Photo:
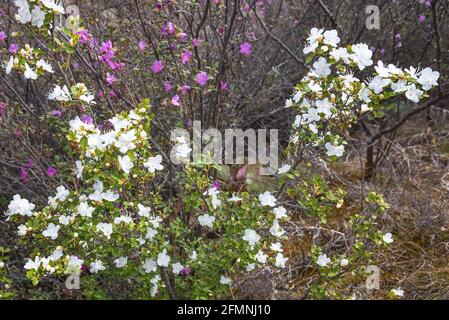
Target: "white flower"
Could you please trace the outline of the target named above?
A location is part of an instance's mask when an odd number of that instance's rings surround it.
[[[18,230],[17,232],[19,236],[24,236],[26,235],[28,230],[26,226],[26,225],[21,224],[21,225],[18,226]]]
[[[256,266],[255,263],[251,263],[247,265],[246,270],[248,272],[250,272],[254,270]]]
[[[280,168],[278,170],[278,174],[282,174],[286,173],[291,169],[291,165],[287,164],[285,164]]]
[[[368,86],[370,89],[374,91],[374,93],[379,94],[383,91],[383,88],[391,83],[391,80],[389,79],[385,79],[378,76],[375,76],[370,82]]]
[[[111,223],[105,223],[101,222],[97,224],[96,229],[98,232],[102,232],[106,237],[109,237],[113,232],[113,227]]]
[[[160,223],[161,221],[162,223],[162,218],[161,218],[158,216],[154,216],[150,218],[149,223],[153,225],[154,228],[158,228]]]
[[[122,215],[120,216],[115,218],[114,220],[114,224],[119,224],[123,222],[123,223],[128,224],[133,222],[131,217],[129,216]]]
[[[261,237],[255,231],[250,229],[246,229],[243,237],[241,238],[245,241],[251,246],[249,247],[254,247],[254,245],[258,243]]]
[[[129,174],[130,170],[134,167],[134,165],[129,156],[125,155],[127,156],[120,157],[122,156],[118,156],[118,160],[121,167],[123,171],[127,174]]]
[[[8,211],[7,209],[6,215],[11,216],[17,214],[24,216],[32,216],[33,214],[32,210],[36,207],[35,206],[34,204],[29,202],[28,200],[23,198],[18,194],[17,194],[13,196],[13,199],[8,206]]]
[[[58,232],[61,226],[50,223],[47,227],[47,229],[42,232],[42,235],[46,237],[50,237],[53,241],[54,240],[58,237]]]
[[[268,256],[261,250],[259,250],[259,252],[255,255],[255,259],[260,263],[265,264],[267,260]]]
[[[172,270],[175,275],[177,275],[185,268],[178,262],[173,264],[172,265]]]
[[[51,65],[52,64],[47,63],[45,60],[41,59],[37,61],[36,66],[37,68],[41,68],[46,71],[50,73],[54,73],[54,71]]]
[[[276,204],[276,199],[269,191],[265,191],[264,193],[259,195],[258,198],[262,206],[267,206],[274,207]]]
[[[275,266],[279,268],[285,268],[285,264],[288,260],[288,258],[284,258],[283,254],[282,253],[278,253],[276,256],[275,261]]]
[[[235,194],[232,194],[232,197],[227,200],[230,202],[238,202],[242,200],[243,200],[243,199],[239,197]]]
[[[15,3],[16,7],[17,5],[19,9],[15,17],[20,23],[25,24],[31,21],[32,18],[28,2],[25,0],[16,0]]]
[[[232,284],[232,280],[229,278],[222,275],[220,279],[220,284],[226,285],[230,285]]]
[[[122,133],[119,138],[117,142],[115,144],[118,149],[119,147],[120,152],[124,154],[128,152],[128,151],[133,149],[137,146],[134,143],[135,139],[136,141],[135,129],[131,129],[130,131]]]
[[[352,50],[353,54],[351,54],[351,58],[355,64],[359,67],[360,70],[364,70],[366,66],[371,66],[373,63],[372,59],[371,61],[372,56],[372,52],[366,44],[361,43],[361,44],[352,45]]]
[[[10,74],[11,71],[14,64],[14,59],[12,55],[9,60],[6,64],[5,66],[5,70],[6,74]]]
[[[63,14],[65,13],[65,11],[62,5],[56,4],[54,0],[41,0],[41,3],[46,7],[52,10],[56,13]]]
[[[79,258],[76,256],[73,255],[69,257],[69,260],[67,266],[67,272],[72,273],[79,272],[81,268],[84,261],[84,260]]]
[[[108,190],[108,191],[102,193],[101,196],[104,200],[112,202],[117,200],[118,198],[119,200],[119,194],[113,192],[112,190]]]
[[[100,271],[106,270],[101,260],[94,260],[90,265],[90,272],[93,273],[98,273]]]
[[[95,99],[94,95],[90,94],[84,94],[80,96],[79,99],[89,105],[94,105],[97,103],[93,100]]]
[[[336,62],[339,62],[341,59],[344,63],[349,64],[349,54],[346,48],[337,48],[339,49],[334,49],[330,52],[330,56],[333,57]]]
[[[299,103],[302,97],[302,93],[300,90],[296,92],[293,97],[293,101],[297,103]]]
[[[198,221],[201,226],[206,226],[210,228],[213,228],[213,222],[214,222],[216,218],[213,216],[208,215],[210,214],[203,214],[205,215],[201,215],[198,217]]]
[[[30,79],[35,80],[37,79],[37,73],[27,64],[29,63],[25,63],[25,70],[24,75],[26,79]]]
[[[407,80],[399,80],[399,81],[391,83],[391,89],[396,93],[398,93],[406,91],[408,89]]]
[[[213,209],[217,209],[222,203],[220,199],[219,199],[217,195],[213,195],[211,199],[211,202]]]
[[[195,250],[193,251],[192,252],[189,257],[190,257],[191,260],[194,261],[197,259],[197,253]]]
[[[313,67],[312,71],[316,76],[320,78],[324,78],[330,75],[331,71],[330,66],[332,65],[326,62],[328,61],[325,58],[321,57],[318,60],[313,63]]]
[[[55,249],[52,254],[48,257],[50,261],[57,261],[61,258],[63,254],[62,249],[58,247],[58,248]]]
[[[438,71],[434,71],[430,68],[426,67],[428,68],[423,69],[418,79],[418,83],[421,84],[422,88],[427,91],[431,89],[434,86],[438,86],[438,81],[440,74]]]
[[[347,266],[349,263],[348,259],[344,258],[340,261],[340,266],[343,267]]]
[[[60,186],[56,188],[57,194],[55,196],[56,199],[62,202],[64,202],[69,195],[70,195],[70,191],[68,190],[63,186]]]
[[[83,163],[79,160],[78,160],[75,162],[76,166],[76,178],[78,179],[82,179],[82,176],[84,169]]]
[[[121,131],[120,130],[128,128],[131,124],[131,122],[125,119],[121,119],[116,117],[114,117],[108,121],[113,124],[115,132]]]
[[[394,296],[401,297],[403,297],[404,293],[404,290],[400,288],[396,288],[398,289],[392,289],[391,292]]]
[[[322,35],[324,31],[323,29],[312,28],[308,37],[307,40],[309,44],[303,50],[304,54],[307,54],[311,52],[315,52],[315,51],[318,46],[318,41],[323,37]]]
[[[69,90],[65,84],[63,87],[58,86],[60,85],[55,85],[52,92],[49,94],[48,98],[49,100],[64,101],[66,102],[71,100],[71,95]]]
[[[69,216],[61,215],[58,219],[59,223],[63,225],[68,225],[70,222],[71,217]]]
[[[147,230],[147,234],[146,232],[145,238],[148,239],[153,240],[154,238],[158,233],[158,231],[152,228],[148,227]]]
[[[279,206],[273,209],[273,213],[275,214],[276,219],[280,219],[288,217],[287,216],[287,211],[283,206]]]
[[[344,146],[342,145],[334,145],[328,142],[326,142],[325,147],[327,156],[333,156],[340,157],[343,155],[344,151]]]
[[[340,41],[340,39],[338,36],[338,32],[335,30],[329,30],[324,32],[324,38],[323,42],[328,45],[330,45],[334,47],[336,47]]]
[[[162,267],[168,267],[170,261],[170,257],[171,256],[167,255],[167,252],[165,248],[161,253],[158,254],[157,261],[157,265],[161,266]]]
[[[122,268],[126,266],[128,261],[128,257],[122,257],[124,256],[120,257],[114,260],[114,263],[117,268]]]
[[[383,241],[388,244],[390,244],[394,241],[393,238],[392,234],[391,233],[387,233],[383,235]]]
[[[39,6],[36,5],[33,9],[31,13],[31,24],[39,28],[43,26],[45,17],[45,12],[41,10]]]
[[[157,270],[157,263],[153,259],[147,258],[145,261],[143,266],[145,273],[149,273],[154,272]]]
[[[162,160],[162,156],[160,155],[156,155],[155,157],[151,157],[144,163],[144,167],[147,168],[150,173],[154,173],[156,169],[157,170],[163,170],[163,166],[161,164]]]
[[[282,245],[280,242],[275,242],[277,243],[273,243],[270,245],[270,249],[277,252],[283,252]]]
[[[273,236],[277,237],[281,237],[285,232],[280,226],[278,221],[279,220],[275,219],[272,226],[269,230],[269,231]]]
[[[41,261],[39,257],[37,255],[34,260],[34,261],[29,258],[24,266],[24,267],[26,270],[30,270],[32,269],[37,271],[41,263]]]
[[[291,99],[287,99],[285,104],[285,108],[289,108],[293,106],[293,100]]]
[[[185,158],[189,157],[189,155],[192,150],[187,143],[183,143],[176,146],[176,157],[181,158]]]
[[[77,207],[77,213],[82,216],[88,217],[92,217],[92,214],[95,209],[96,208],[90,207],[88,203],[83,201],[82,203],[81,201]]]
[[[409,86],[405,94],[408,99],[416,103],[418,103],[420,100],[422,96],[423,92],[420,90],[416,88],[415,84],[413,84]]]
[[[332,111],[330,110],[334,107],[332,103],[327,98],[325,99],[316,101],[317,112],[321,114],[324,114],[325,117],[328,118],[332,116]]]
[[[328,258],[326,254],[323,254],[319,255],[316,262],[319,266],[324,267],[325,267],[331,262],[330,258]]]
[[[151,209],[150,207],[146,207],[139,203],[138,204],[138,215],[144,217],[149,217],[150,215]]]

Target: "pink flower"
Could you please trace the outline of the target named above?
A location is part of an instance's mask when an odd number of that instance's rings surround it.
[[[188,35],[187,34],[183,32],[180,32],[176,34],[176,37],[178,41],[183,42],[187,41],[188,37]]]
[[[208,76],[206,72],[202,71],[198,73],[196,77],[196,81],[200,86],[204,86],[208,80]]]
[[[0,42],[4,42],[4,41],[7,37],[4,31],[0,31]]]
[[[181,63],[184,65],[189,61],[191,56],[191,52],[190,51],[186,51],[182,54]]]
[[[92,35],[90,34],[89,33],[87,29],[84,29],[75,33],[80,36],[79,40],[80,44],[84,44],[93,39]]]
[[[193,45],[194,47],[198,47],[199,45],[199,39],[198,38],[194,38],[193,41]]]
[[[4,103],[2,102],[0,102],[0,115],[2,115],[6,107]]]
[[[84,114],[83,116],[82,114],[81,120],[83,123],[88,124],[93,124],[93,120],[92,116],[91,116],[88,114]]]
[[[116,80],[116,76],[113,74],[107,73],[106,78],[106,82],[110,87]]]
[[[17,53],[17,52],[19,48],[17,44],[11,44],[8,50],[9,50],[9,52],[13,54]]]
[[[176,95],[172,98],[171,103],[175,106],[180,106],[180,99],[179,95]]]
[[[53,110],[52,113],[53,116],[57,118],[61,118],[62,116],[62,112],[59,110]]]
[[[57,170],[56,168],[52,167],[48,167],[47,171],[47,175],[50,177],[52,177],[56,176],[58,171]]]
[[[164,36],[168,36],[174,33],[175,31],[175,25],[171,22],[167,22],[162,26],[161,30],[161,34]]]
[[[431,7],[432,5],[432,4],[431,0],[427,0],[429,1],[425,1],[425,4],[427,7]]]
[[[21,180],[25,183],[27,183],[29,180],[29,176],[27,170],[25,168],[21,167],[20,170],[20,174]]]
[[[223,91],[228,91],[229,87],[228,89],[228,83],[224,81],[220,81],[220,89]]]
[[[424,15],[420,15],[418,19],[419,22],[421,23],[425,21],[426,17]]]
[[[164,67],[163,63],[159,60],[155,60],[157,61],[154,61],[151,67],[151,71],[156,74],[162,71]]]
[[[180,89],[182,94],[184,95],[188,93],[191,88],[191,87],[187,85],[183,85]]]
[[[142,40],[138,42],[138,46],[141,51],[143,51],[147,48],[147,44],[146,41]]]
[[[251,53],[251,44],[247,43],[249,42],[245,42],[240,45],[240,53],[243,55],[250,55]]]
[[[172,86],[170,82],[166,81],[163,83],[164,87],[164,91],[166,92],[170,92],[172,90]]]

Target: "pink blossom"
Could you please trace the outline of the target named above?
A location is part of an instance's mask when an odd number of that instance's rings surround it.
[[[166,81],[163,83],[164,87],[164,91],[166,92],[170,92],[172,90],[172,86],[170,82]]]
[[[151,67],[151,71],[156,74],[162,71],[164,67],[163,63],[159,60],[155,60],[157,61],[154,61]]]
[[[6,107],[4,103],[2,102],[0,102],[0,115],[2,115]]]
[[[4,31],[0,31],[0,42],[4,42],[4,39],[5,41],[7,37]]]
[[[176,95],[172,98],[171,103],[175,106],[180,106],[180,99],[179,95]]]
[[[419,22],[421,23],[425,21],[426,17],[424,15],[420,15],[418,19]]]
[[[206,72],[202,71],[198,73],[196,77],[196,81],[200,86],[204,86],[208,80],[208,76]]]
[[[62,112],[59,110],[53,110],[52,113],[53,116],[57,118],[61,118],[62,116]]]
[[[193,45],[194,47],[198,47],[199,45],[199,39],[198,38],[194,38],[193,41]]]
[[[21,167],[20,170],[20,177],[22,181],[22,182],[27,183],[29,180],[29,176],[27,170],[25,168]]]
[[[180,89],[181,93],[182,94],[184,95],[188,93],[191,88],[191,87],[187,85],[183,85]]]
[[[167,36],[172,35],[175,31],[175,25],[171,22],[167,22],[162,26],[161,31],[161,33],[163,36]]]
[[[147,48],[147,44],[146,41],[142,40],[138,42],[138,46],[141,51],[143,51]]]
[[[431,7],[432,5],[432,1],[430,0],[426,1],[425,0],[425,4],[427,7]]]
[[[245,42],[240,45],[240,53],[243,55],[250,55],[251,53],[251,44],[247,43],[249,42]]]
[[[187,34],[183,32],[180,32],[176,34],[176,37],[178,41],[183,42],[187,41],[188,37],[188,35]]]
[[[189,61],[191,56],[191,52],[190,51],[186,51],[182,54],[181,63],[184,65]]]
[[[17,53],[17,52],[19,48],[17,44],[12,44],[8,47],[10,48],[8,49],[10,53],[14,54]]]
[[[50,177],[52,177],[56,176],[58,172],[56,168],[49,166],[51,167],[48,167],[47,171],[47,175]]]
[[[228,83],[224,81],[220,81],[220,89],[223,91],[228,91],[229,87],[228,89]]]
[[[116,76],[113,74],[107,73],[106,78],[106,82],[110,87],[115,81],[116,83]]]
[[[84,114],[83,116],[82,114],[81,121],[86,124],[91,124],[93,123],[93,119],[92,116],[91,116],[88,114]]]
[[[92,39],[93,38],[91,34],[89,33],[87,29],[84,29],[75,33],[78,35],[79,35],[79,41],[82,45],[86,43]]]

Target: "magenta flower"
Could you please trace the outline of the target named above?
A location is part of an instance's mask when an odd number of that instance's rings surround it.
[[[2,115],[6,107],[4,103],[2,102],[0,102],[0,115]]]
[[[194,47],[198,47],[199,45],[199,39],[198,38],[194,38],[193,41],[193,45]]]
[[[25,166],[26,168],[31,169],[33,167],[33,163],[31,159],[27,159]]]
[[[196,81],[200,86],[204,86],[208,80],[208,76],[206,72],[202,71],[198,73],[196,77]]]
[[[106,78],[106,82],[110,87],[116,80],[116,76],[113,74],[107,73]]]
[[[48,167],[47,171],[47,175],[50,177],[52,177],[56,176],[58,172],[56,168],[52,167]]]
[[[93,38],[92,35],[90,35],[87,29],[84,29],[75,33],[79,36],[79,41],[82,45],[88,42]]]
[[[93,120],[92,116],[91,116],[88,114],[84,114],[83,116],[82,114],[81,120],[83,123],[88,124],[93,124]]]
[[[228,88],[228,83],[224,81],[220,81],[220,90],[224,91],[228,91],[229,87]]]
[[[188,276],[190,273],[190,269],[189,267],[185,267],[180,271],[180,275],[183,276]]]
[[[53,116],[57,118],[61,118],[62,116],[62,112],[59,110],[53,110],[52,112],[52,116]]]
[[[172,90],[172,86],[170,82],[166,81],[163,83],[164,87],[164,91],[166,92],[170,92]]]
[[[10,48],[8,49],[11,54],[13,54],[17,53],[17,52],[19,48],[17,44],[12,44],[8,47]]]
[[[419,22],[421,23],[425,21],[426,19],[427,18],[423,15],[420,15],[418,19]]]
[[[255,41],[256,39],[255,33],[253,32],[249,32],[247,35],[248,39],[252,41]]]
[[[179,42],[183,42],[187,41],[188,37],[188,35],[187,34],[183,32],[180,32],[176,34],[176,37]]]
[[[4,39],[5,41],[7,37],[4,31],[0,31],[0,42],[4,42]]]
[[[187,85],[183,85],[180,89],[181,93],[182,94],[184,95],[188,93],[191,88],[191,87]]]
[[[217,179],[217,181],[214,181],[213,185],[212,183],[212,187],[215,187],[218,191],[220,188],[220,183]]]
[[[157,61],[154,61],[151,67],[151,71],[156,74],[162,71],[164,67],[163,63],[159,60],[155,60]]]
[[[249,42],[245,42],[240,45],[240,53],[243,55],[250,55],[251,53],[251,44],[247,43]]]
[[[143,51],[147,48],[147,44],[146,41],[142,40],[138,42],[138,46],[141,51]]]
[[[172,35],[175,31],[175,25],[171,22],[166,22],[161,28],[161,33],[163,36],[167,36]]]
[[[186,51],[182,54],[181,63],[184,65],[189,61],[191,56],[191,52],[190,51]]]
[[[426,2],[425,0],[425,4],[427,7],[431,7],[432,5],[432,4],[431,0],[427,0]]]
[[[108,96],[112,98],[115,98],[117,95],[115,91],[114,90],[110,90],[108,93]]]
[[[172,98],[171,103],[175,106],[180,106],[180,99],[179,95],[176,95]]]
[[[29,180],[29,176],[27,170],[25,168],[21,167],[20,170],[20,177],[22,181],[22,182],[27,183]]]

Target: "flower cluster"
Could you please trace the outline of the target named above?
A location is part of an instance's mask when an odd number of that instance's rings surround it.
[[[47,62],[40,57],[44,54],[40,49],[33,48],[28,44],[27,44],[15,54],[11,56],[5,64],[5,70],[6,74],[10,74],[13,69],[23,74],[26,79],[36,80],[40,76],[46,73],[55,73],[50,63]]]
[[[313,28],[307,40],[307,45],[304,49],[304,53],[308,55],[307,62],[313,62],[309,72],[296,87],[293,97],[287,100],[286,107],[294,107],[299,112],[293,125],[294,133],[291,138],[292,142],[297,143],[300,138],[308,137],[308,141],[314,145],[323,145],[328,156],[339,157],[343,155],[345,141],[340,132],[345,132],[350,126],[358,120],[361,113],[369,111],[377,112],[386,100],[395,96],[403,95],[408,99],[415,103],[428,96],[427,92],[438,84],[439,73],[428,68],[421,70],[411,67],[404,70],[392,64],[386,65],[381,61],[374,67],[375,71],[371,77],[364,81],[357,77],[356,73],[373,65],[372,52],[366,44],[362,43],[339,47],[340,40],[336,30],[325,31],[321,29]]]

